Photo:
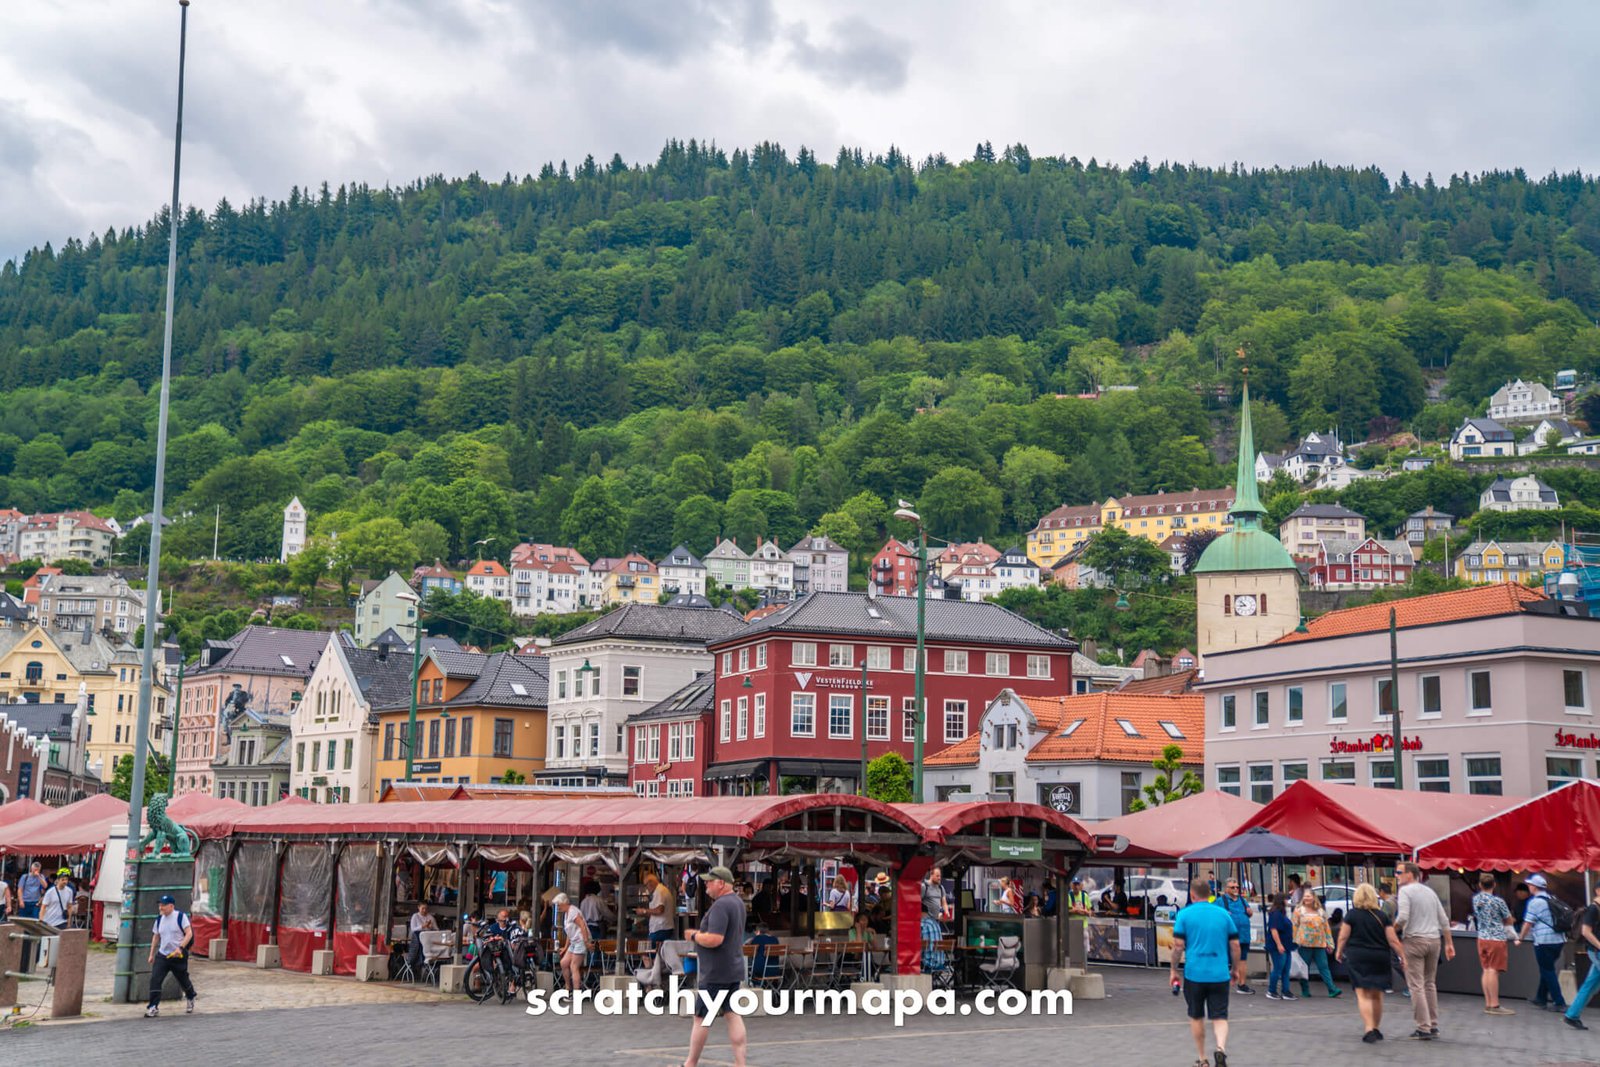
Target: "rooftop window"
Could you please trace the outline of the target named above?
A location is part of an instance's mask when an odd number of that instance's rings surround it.
[[[1142,736],[1136,727],[1129,719],[1119,718],[1116,721],[1126,735],[1132,737],[1138,737]]]

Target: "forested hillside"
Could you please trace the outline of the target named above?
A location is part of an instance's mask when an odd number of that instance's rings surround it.
[[[321,532],[361,530],[390,557],[460,556],[485,537],[502,557],[518,538],[571,542],[592,553],[708,546],[718,534],[792,540],[817,524],[858,550],[883,537],[886,501],[915,497],[940,535],[1012,538],[1052,506],[1123,492],[1217,484],[1225,477],[1210,450],[1240,380],[1235,348],[1248,348],[1261,445],[1274,448],[1296,431],[1337,427],[1349,438],[1404,425],[1437,436],[1509,376],[1600,371],[1600,188],[1580,175],[1452,177],[1442,184],[1324,166],[1253,171],[1138,164],[1123,169],[985,147],[968,163],[844,153],[831,165],[769,145],[733,152],[672,142],[652,166],[546,167],[537,178],[427,180],[402,189],[294,190],[285,201],[187,211],[181,222],[169,513],[196,512],[168,541],[176,554],[209,553],[214,506],[222,506],[224,555],[275,557],[283,502],[298,492]],[[38,250],[0,269],[0,505],[30,510],[98,505],[126,518],[148,508],[167,216],[141,226]],[[1443,375],[1446,400],[1426,404],[1425,372]],[[1140,388],[1075,398],[1115,384]]]

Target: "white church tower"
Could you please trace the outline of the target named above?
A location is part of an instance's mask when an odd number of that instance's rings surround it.
[[[284,514],[280,562],[285,562],[303,550],[306,540],[307,513],[297,496],[284,509]]]

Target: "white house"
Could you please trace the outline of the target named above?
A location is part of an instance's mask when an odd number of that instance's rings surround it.
[[[786,600],[792,597],[794,592],[794,562],[774,541],[759,541],[749,560],[750,574],[749,585],[770,600]]]
[[[468,570],[465,584],[468,591],[480,597],[498,599],[510,605],[513,603],[513,592],[510,572],[496,560],[479,560]]]
[[[302,698],[290,711],[291,739],[304,746],[305,756],[290,765],[290,793],[323,803],[364,802],[376,799],[374,784],[377,730],[372,709],[409,699],[412,661],[408,649],[384,644],[372,649],[354,647],[341,634],[332,634],[309,679]]]
[[[285,562],[304,549],[307,537],[307,512],[296,496],[284,509],[280,562]]]
[[[1449,443],[1449,454],[1453,460],[1514,455],[1515,443],[1513,434],[1494,419],[1469,418],[1454,432]]]
[[[1568,455],[1600,455],[1600,437],[1594,438],[1583,438],[1568,445],[1567,449]]]
[[[1382,470],[1367,470],[1344,464],[1327,469],[1312,482],[1312,490],[1343,490],[1358,481],[1383,478],[1387,476]]]
[[[563,614],[594,609],[601,602],[602,580],[592,572],[590,562],[574,549],[552,545],[523,543],[513,550],[510,559],[510,582],[513,614],[529,617],[545,614]]]
[[[849,552],[826,536],[812,535],[802,539],[790,548],[788,554],[794,566],[795,593],[824,592],[849,592]]]
[[[1519,456],[1529,455],[1544,448],[1565,446],[1581,440],[1583,435],[1578,429],[1565,419],[1557,418],[1546,418],[1541,420],[1531,433],[1522,441],[1518,443],[1516,450]]]
[[[1557,492],[1537,478],[1529,475],[1524,475],[1514,478],[1497,478],[1480,496],[1480,509],[1490,511],[1555,510],[1560,507]]]
[[[396,572],[391,573],[381,581],[369,580],[362,583],[355,616],[354,633],[356,643],[363,647],[372,643],[379,634],[392,627],[402,634],[411,635],[415,632],[417,606],[416,595],[405,580]]]
[[[1563,412],[1563,400],[1540,382],[1527,383],[1519,378],[1504,385],[1491,396],[1487,416],[1498,423],[1533,422],[1549,416],[1560,416]]]
[[[660,590],[678,595],[706,596],[707,567],[685,546],[680,544],[657,563]]]

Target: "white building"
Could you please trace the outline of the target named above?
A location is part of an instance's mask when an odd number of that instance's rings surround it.
[[[479,560],[468,570],[465,583],[467,590],[481,597],[497,599],[508,604],[513,604],[511,576],[504,566],[495,560]]]
[[[750,572],[750,587],[758,591],[769,600],[786,600],[792,598],[794,591],[794,563],[784,551],[774,541],[759,541],[749,560]]]
[[[510,573],[513,614],[529,617],[545,614],[564,614],[595,609],[601,602],[601,580],[592,573],[589,561],[574,549],[544,544],[522,544],[512,551]]]
[[[115,545],[117,530],[105,520],[85,511],[27,515],[16,534],[16,554],[19,559],[37,560],[46,565],[69,559],[76,559],[98,565],[108,562]]]
[[[794,566],[795,593],[824,592],[849,592],[849,551],[827,537],[812,535],[802,539],[789,549],[788,555]]]
[[[1562,399],[1540,382],[1527,383],[1519,378],[1504,385],[1491,396],[1487,417],[1500,423],[1535,422],[1547,416],[1560,416],[1563,412]]]
[[[354,632],[356,644],[364,647],[371,644],[383,631],[393,628],[403,634],[414,636],[417,612],[416,594],[397,572],[392,572],[381,581],[371,580],[363,581],[356,609]]]
[[[317,757],[290,764],[290,793],[323,803],[375,801],[374,782],[377,728],[372,709],[409,700],[412,659],[408,648],[384,645],[371,649],[354,647],[341,635],[332,633],[301,698],[290,713],[291,738]]]
[[[1560,505],[1556,491],[1537,478],[1529,475],[1523,475],[1515,478],[1497,478],[1480,496],[1480,511],[1556,510]]]
[[[303,550],[307,539],[307,512],[296,496],[284,509],[282,543],[280,554],[280,562],[285,562]]]
[[[132,588],[121,575],[71,576],[62,574],[44,576],[38,590],[38,618],[41,626],[52,631],[109,632],[131,636],[144,621],[144,591]],[[156,608],[159,617],[162,605],[158,591]]]
[[[684,545],[679,545],[657,563],[660,590],[676,595],[706,596],[707,567]]]
[[[628,783],[629,761],[624,749],[626,719],[671,695],[714,666],[706,643],[738,631],[746,624],[738,614],[713,608],[687,608],[631,602],[553,640],[548,651],[550,678],[545,769],[536,776],[541,784],[568,786]]]
[[[1580,441],[1583,437],[1582,432],[1563,418],[1546,418],[1541,420],[1529,435],[1517,445],[1516,451],[1519,456],[1525,456],[1545,448],[1567,446]]]
[[[1453,434],[1448,447],[1450,457],[1454,460],[1488,457],[1511,456],[1515,451],[1514,435],[1494,419],[1468,418]]]

